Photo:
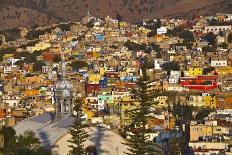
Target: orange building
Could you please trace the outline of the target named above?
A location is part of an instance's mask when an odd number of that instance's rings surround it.
[[[29,96],[35,96],[39,94],[41,92],[38,90],[25,90],[24,95],[24,96],[28,97]]]
[[[8,112],[8,108],[4,107],[0,107],[0,118],[3,118],[9,114]]]
[[[165,120],[163,119],[154,118],[150,117],[149,119],[148,117],[148,124],[149,128],[151,127],[158,126],[156,125],[160,126],[164,126],[164,124]]]
[[[36,84],[43,83],[43,78],[37,75],[30,77],[25,77],[25,79],[23,81],[24,84]]]
[[[225,97],[224,104],[224,109],[232,109],[232,96],[228,96],[230,97]]]

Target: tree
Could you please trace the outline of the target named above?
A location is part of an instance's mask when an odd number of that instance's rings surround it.
[[[168,154],[171,155],[179,155],[181,152],[180,140],[178,138],[174,137],[168,141]]]
[[[194,36],[192,32],[188,30],[185,30],[181,32],[179,36],[179,37],[184,39],[185,41],[189,42],[193,42],[194,40]]]
[[[215,69],[214,67],[207,67],[209,68],[204,68],[203,70],[203,74],[206,75],[211,72],[216,70]]]
[[[8,155],[14,154],[16,147],[16,134],[15,130],[11,127],[5,126],[3,126],[0,132],[3,136],[4,141],[4,145],[3,152]]]
[[[86,26],[90,29],[89,30],[94,27],[94,20],[90,20],[87,24]]]
[[[232,43],[232,33],[229,33],[228,38],[228,43]]]
[[[31,132],[33,131],[27,130],[29,131],[25,131],[23,135],[19,135],[17,138],[17,151],[18,155],[30,155],[34,154],[37,155],[35,154],[41,155],[39,154],[47,155],[51,155],[51,154],[50,150],[48,150],[41,146],[41,144],[38,138],[35,137],[35,133]]]
[[[69,155],[84,155],[85,153],[84,142],[85,142],[88,135],[85,130],[85,125],[83,123],[82,116],[83,118],[82,106],[84,103],[84,99],[82,98],[77,98],[75,102],[76,104],[74,108],[75,116],[74,114],[75,120],[72,126],[72,127],[69,131],[72,136],[71,140],[67,141],[73,144],[68,146],[71,148]]]
[[[171,61],[164,63],[162,66],[163,70],[167,71],[169,74],[171,70],[175,71],[179,71],[180,69],[179,63],[175,61]]]
[[[3,53],[0,52],[0,62],[4,61],[3,60],[3,55],[4,57]]]
[[[167,34],[169,36],[173,37],[177,37],[180,35],[178,34],[182,34],[180,33],[184,31],[183,27],[179,26],[180,27],[176,27],[172,30],[168,29]]]
[[[227,49],[228,48],[228,44],[224,42],[220,44],[220,47],[224,48],[222,49]]]
[[[119,13],[118,11],[116,17],[116,18],[118,21],[118,27],[120,32],[120,23],[122,22],[122,18],[123,18]]]
[[[209,21],[209,25],[216,26],[214,25],[218,25],[218,21],[214,18]]]
[[[74,71],[78,71],[80,69],[88,66],[88,64],[84,61],[80,61],[82,60],[78,61],[74,61],[70,63],[72,64],[70,64],[72,68]]]
[[[155,30],[153,30],[147,34],[148,39],[149,38],[154,37],[157,33],[157,31]]]
[[[14,154],[21,155],[51,155],[51,154],[50,150],[45,149],[41,144],[38,138],[36,138],[34,133],[31,131],[25,131],[23,135],[16,136],[16,132],[15,131],[12,127],[8,127],[4,126],[0,131],[3,136],[4,140],[4,148],[2,149],[4,154],[9,155],[16,155]]]
[[[59,55],[55,55],[53,59],[53,62],[57,63],[61,61],[61,57]]]
[[[209,109],[204,108],[200,110],[197,114],[195,118],[197,119],[195,120],[202,120],[210,114],[211,110]]]
[[[204,38],[204,39],[208,41],[209,45],[215,46],[216,44],[216,37],[213,32],[210,32],[206,34]]]
[[[14,54],[16,52],[16,48],[12,47],[7,47],[9,48],[0,48],[0,53],[7,54]]]
[[[36,55],[31,54],[27,54],[29,55],[25,57],[27,58],[24,59],[25,63],[29,63],[28,64],[37,62],[37,60]]]
[[[24,61],[23,60],[19,60],[14,63],[14,64],[19,66],[20,68],[23,67],[24,63]]]
[[[129,148],[128,147],[128,152],[126,152],[126,154],[131,155],[144,155],[148,154],[153,155],[159,153],[155,150],[154,145],[154,143],[148,139],[148,134],[153,133],[150,129],[146,127],[148,123],[147,119],[149,114],[153,112],[153,107],[155,103],[154,100],[155,94],[158,95],[158,93],[154,90],[150,88],[152,88],[149,84],[152,82],[147,74],[146,70],[147,66],[147,62],[146,58],[141,66],[142,74],[142,75],[138,81],[137,82],[137,89],[133,89],[132,94],[134,95],[135,99],[138,103],[133,109],[127,111],[130,117],[132,122],[129,128],[127,128],[127,132],[129,137],[126,143],[125,143]]]
[[[203,48],[202,46],[202,51],[206,53],[209,52],[214,52],[215,50],[215,48],[211,46],[204,46]]]
[[[42,61],[38,61],[34,63],[33,66],[33,71],[37,72],[38,71],[42,71],[42,66],[46,66],[45,65]]]

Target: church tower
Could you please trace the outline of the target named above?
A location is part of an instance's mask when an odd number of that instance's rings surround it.
[[[55,108],[55,121],[57,121],[63,118],[72,114],[73,102],[74,98],[73,87],[72,83],[67,79],[66,74],[65,59],[64,55],[64,51],[63,49],[61,53],[62,59],[61,76],[61,80],[56,83],[54,90]]]

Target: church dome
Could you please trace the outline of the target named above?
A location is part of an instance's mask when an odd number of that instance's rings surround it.
[[[66,80],[62,80],[62,81],[57,82],[55,86],[55,89],[58,90],[72,90],[73,88],[73,86],[71,82]]]

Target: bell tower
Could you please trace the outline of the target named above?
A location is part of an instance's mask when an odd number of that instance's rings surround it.
[[[61,78],[55,85],[54,91],[55,107],[55,121],[57,121],[63,118],[72,114],[73,102],[74,98],[73,87],[72,83],[67,79],[66,74],[65,58],[64,53],[64,49],[62,49],[61,54],[62,59],[61,70]]]

